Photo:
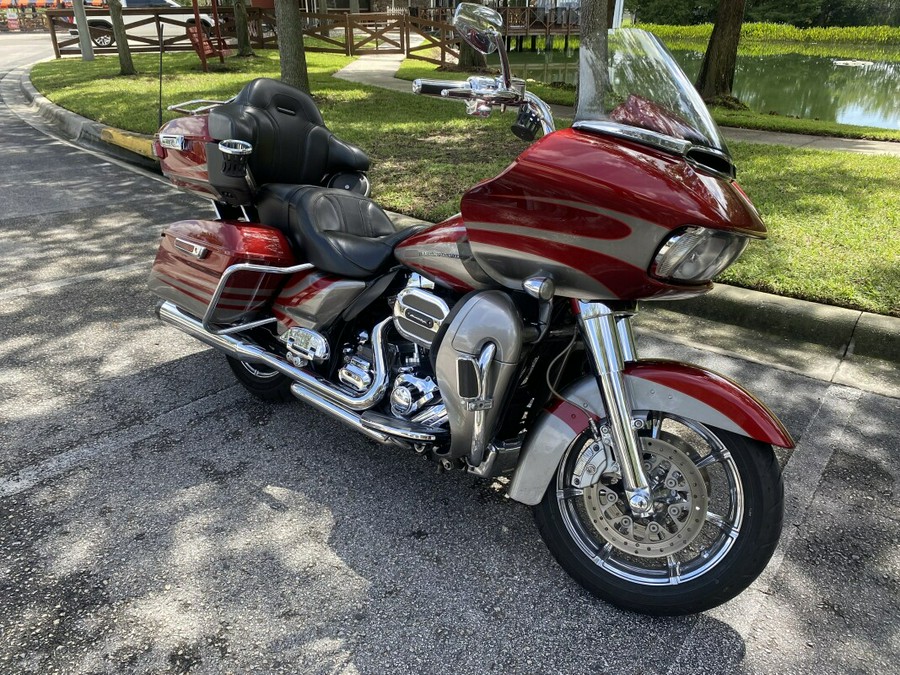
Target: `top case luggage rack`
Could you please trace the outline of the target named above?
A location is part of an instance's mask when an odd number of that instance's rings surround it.
[[[300,264],[289,267],[277,267],[248,263],[239,263],[229,266],[223,273],[212,296],[208,307],[202,319],[202,325],[205,330],[216,335],[225,335],[243,331],[260,326],[275,322],[275,318],[271,317],[224,328],[217,328],[213,325],[211,320],[214,315],[223,292],[231,275],[242,271],[275,274],[293,274],[314,268],[313,264],[307,263]]]

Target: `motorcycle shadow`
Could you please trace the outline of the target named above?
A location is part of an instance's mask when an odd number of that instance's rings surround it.
[[[5,500],[0,540],[19,542],[5,578],[4,615],[20,624],[35,663],[47,667],[64,663],[56,644],[68,644],[65,664],[105,661],[122,672],[145,672],[169,667],[244,670],[262,662],[270,672],[444,672],[450,663],[455,672],[567,672],[583,669],[617,671],[627,653],[629,668],[658,673],[689,663],[693,672],[726,672],[744,659],[744,641],[729,625],[709,616],[662,619],[625,613],[588,595],[558,567],[538,536],[528,509],[505,498],[498,486],[461,473],[444,473],[406,451],[379,446],[301,404],[262,404],[219,377],[228,367],[213,353],[204,350],[127,377],[103,381],[91,395],[113,399],[137,385],[164,393],[173,374],[194,389],[189,401],[163,414],[152,397],[140,399],[144,414],[131,429],[106,434],[102,452],[86,455],[68,471]],[[87,400],[34,420],[35,430],[59,428],[92,404]],[[680,652],[681,644],[701,629],[703,647]],[[85,452],[97,438],[85,438],[68,449]]]

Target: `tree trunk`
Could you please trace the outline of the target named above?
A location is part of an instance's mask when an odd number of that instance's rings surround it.
[[[705,101],[711,101],[719,97],[731,95],[736,67],[737,52],[746,0],[721,0],[718,9],[716,19],[708,47],[704,56],[695,87]]]
[[[281,72],[281,78],[283,82],[309,93],[310,89],[307,68],[303,38],[303,27],[298,4],[295,0],[275,0],[276,19]]]
[[[479,71],[486,68],[486,60],[484,55],[477,51],[463,40],[460,45],[459,68],[465,70],[474,70]]]
[[[83,2],[73,3],[73,7],[78,34],[79,44],[83,61],[94,61],[93,47],[84,6]]]
[[[237,45],[237,55],[241,57],[251,57],[255,55],[252,49],[249,30],[249,18],[244,0],[234,0],[234,11]]]
[[[136,73],[133,63],[124,24],[122,12],[122,5],[120,0],[109,0],[110,19],[112,24],[120,65],[120,75],[126,76],[135,75]]]
[[[351,14],[356,14],[360,13],[360,5],[359,0],[350,0],[349,7]]]
[[[579,52],[579,78],[577,94],[575,119],[593,119],[605,113],[603,99],[608,87],[608,30],[610,19],[610,0],[583,0],[581,4],[581,42]]]

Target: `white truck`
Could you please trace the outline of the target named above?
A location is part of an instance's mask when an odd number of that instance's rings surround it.
[[[150,11],[146,14],[128,14],[124,16],[124,21],[128,34],[138,37],[157,38],[157,30],[155,20],[128,29],[128,26],[145,19],[153,19],[157,13],[162,17],[192,25],[196,22],[193,15],[183,14],[167,14],[163,12]],[[111,20],[108,15],[87,16],[88,25],[91,29],[91,38],[93,43],[99,47],[111,47],[114,43]],[[121,0],[123,8],[128,10],[143,9],[154,10],[168,8],[184,9],[184,6],[173,0]],[[205,14],[200,14],[200,21],[207,33],[213,26],[213,19]],[[104,9],[108,11],[108,6],[105,1],[98,7],[94,0],[83,0],[86,9]],[[182,31],[180,27],[166,25],[164,29],[164,38],[173,36],[176,31]],[[70,35],[77,36],[79,31],[75,27],[69,30]]]

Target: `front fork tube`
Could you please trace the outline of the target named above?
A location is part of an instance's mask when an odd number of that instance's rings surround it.
[[[625,491],[632,512],[637,516],[648,516],[652,510],[652,499],[643,465],[641,444],[632,421],[632,406],[624,378],[624,363],[636,359],[635,345],[630,323],[630,315],[616,315],[615,311],[603,303],[575,301],[575,308],[578,313],[578,321],[600,388],[603,401],[608,417],[609,430],[616,459],[620,467]]]

